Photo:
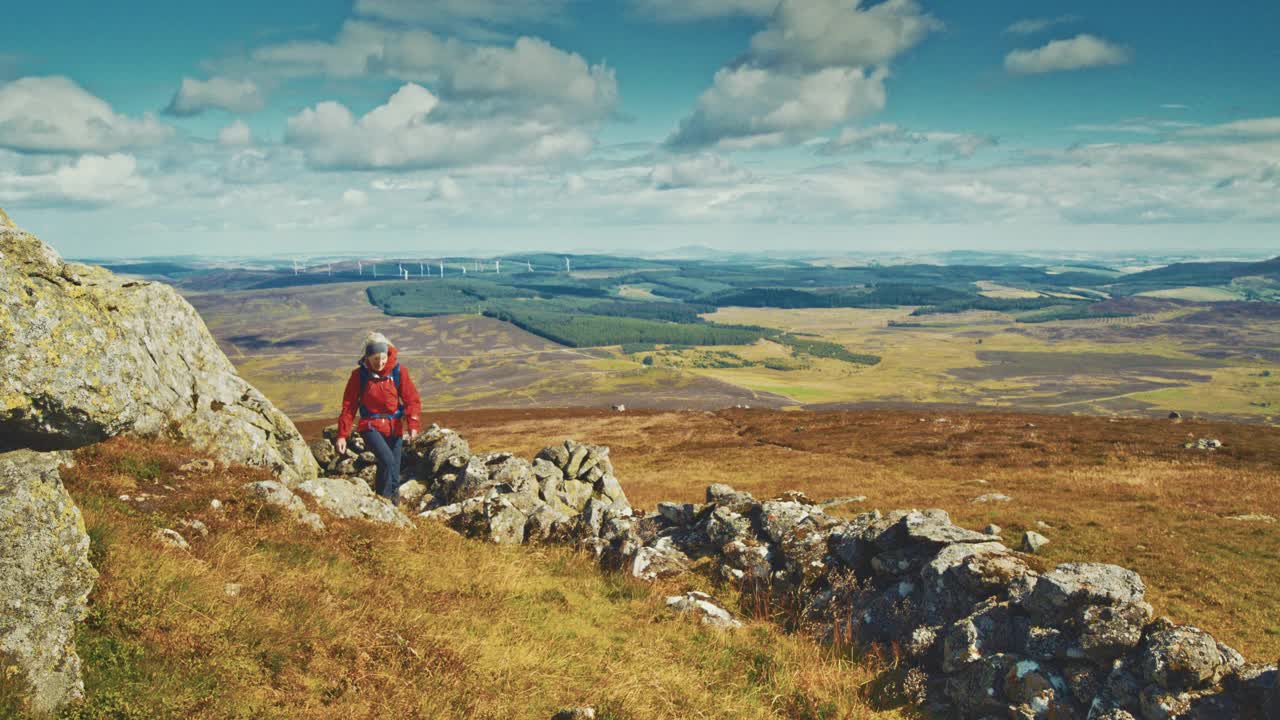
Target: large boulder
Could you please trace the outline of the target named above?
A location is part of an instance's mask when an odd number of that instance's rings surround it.
[[[65,490],[58,471],[60,454],[17,451],[0,454],[0,645],[0,683],[17,681],[32,716],[43,716],[84,695],[79,661],[74,644],[75,624],[85,617],[87,597],[97,576],[89,561],[89,540],[80,513]],[[17,667],[18,677],[3,679],[8,667]]]
[[[51,247],[9,223],[0,223],[0,396],[0,451],[21,448],[44,450],[75,448],[121,434],[162,435],[185,441],[224,460],[270,468],[290,485],[316,476],[318,468],[310,450],[290,420],[236,373],[193,308],[167,285],[126,279],[98,267],[64,262]]]

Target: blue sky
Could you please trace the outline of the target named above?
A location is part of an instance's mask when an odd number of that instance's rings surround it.
[[[1280,248],[1280,55],[1270,31],[1280,26],[1280,4],[1255,2],[1079,2],[868,0],[287,0],[273,3],[51,2],[6,9],[6,45],[0,52],[0,206],[67,255],[320,253],[344,250],[489,253],[528,248],[623,251],[699,244],[728,248],[840,251],[983,248],[1080,250]]]

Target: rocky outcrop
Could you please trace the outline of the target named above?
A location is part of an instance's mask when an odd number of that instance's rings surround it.
[[[89,563],[89,541],[81,515],[64,488],[58,470],[61,453],[40,453],[22,450],[0,454],[0,648],[0,679],[21,684],[31,716],[45,716],[84,694],[79,661],[74,644],[75,624],[86,616],[86,600],[97,574]],[[16,677],[7,671],[16,667]]]
[[[319,478],[304,482],[297,487],[298,492],[312,497],[320,507],[337,517],[347,519],[359,519],[405,527],[411,526],[411,522],[399,509],[373,492],[365,482],[359,479],[337,478]]]
[[[821,627],[820,638],[882,647],[886,656],[898,655],[925,679],[922,700],[939,716],[962,718],[1165,720],[1177,718],[1280,718],[1276,667],[1246,663],[1238,653],[1196,628],[1153,617],[1140,576],[1122,567],[1095,563],[1065,563],[1041,575],[995,534],[958,527],[943,510],[871,511],[850,519],[835,518],[797,492],[764,502],[726,485],[708,486],[704,503],[660,503],[654,512],[637,514],[626,501],[604,448],[570,442],[541,451],[532,463],[502,453],[462,458],[463,440],[440,430],[432,442],[453,448],[454,461],[426,465],[432,503],[422,516],[439,519],[465,534],[498,542],[567,542],[594,553],[604,565],[646,580],[674,577],[700,567],[743,591],[771,593],[792,604],[806,627]],[[668,599],[671,609],[732,627],[735,621],[707,595],[692,593]]]
[[[0,391],[0,450],[23,448],[45,450],[75,448],[120,434],[165,435],[187,442],[226,461],[271,468],[290,485],[316,476],[318,468],[306,444],[289,419],[235,372],[192,307],[167,285],[124,279],[98,267],[64,262],[47,244],[7,222],[0,225]]]

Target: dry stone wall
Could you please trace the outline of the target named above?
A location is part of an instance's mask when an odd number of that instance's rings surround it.
[[[1166,720],[1176,718],[1280,720],[1275,665],[1253,664],[1200,629],[1153,616],[1141,577],[1128,569],[1100,563],[1067,563],[1040,574],[997,536],[956,526],[942,509],[869,512],[850,519],[832,517],[798,492],[763,501],[725,485],[708,486],[704,503],[660,503],[653,512],[638,513],[629,505],[605,448],[570,441],[544,449],[530,462],[505,453],[471,456],[467,442],[451,430],[433,427],[412,446],[406,466],[428,490],[417,502],[419,516],[443,522],[467,535],[501,543],[569,542],[595,555],[604,566],[650,580],[706,568],[730,587],[800,600],[796,611],[829,642],[849,641],[897,655],[914,668],[916,699],[939,717],[1118,720]]]

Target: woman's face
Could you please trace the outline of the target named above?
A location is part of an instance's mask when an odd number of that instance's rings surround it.
[[[385,367],[387,360],[387,354],[383,353],[367,355],[365,361],[367,366],[372,370],[379,373]]]

